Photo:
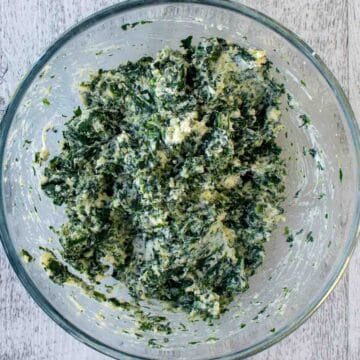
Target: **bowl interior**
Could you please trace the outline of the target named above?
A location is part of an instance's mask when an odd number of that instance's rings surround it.
[[[60,318],[66,319],[69,332],[81,332],[83,340],[113,356],[124,353],[139,357],[193,359],[217,357],[237,353],[246,354],[283,335],[315,306],[324,295],[342,267],[352,245],[357,206],[357,158],[349,124],[334,91],[312,62],[297,48],[275,31],[246,15],[213,5],[175,3],[151,5],[121,11],[116,7],[64,37],[62,46],[57,48],[42,64],[38,64],[39,70],[20,100],[7,135],[3,158],[2,196],[8,237],[6,246],[20,272],[25,272],[45,299],[50,302]],[[64,219],[63,209],[55,207],[39,188],[42,169],[32,164],[35,152],[41,148],[44,138],[52,156],[59,151],[59,142],[64,124],[80,103],[77,85],[99,68],[109,69],[129,60],[135,60],[145,55],[153,55],[165,46],[179,48],[180,40],[191,35],[196,43],[201,37],[218,36],[245,46],[266,50],[274,66],[273,75],[285,85],[293,100],[283,99],[283,118],[284,129],[279,138],[288,168],[286,187],[287,199],[284,204],[286,219],[278,228],[266,246],[266,257],[263,265],[251,279],[249,291],[238,296],[224,315],[210,327],[201,321],[191,323],[184,314],[170,312],[157,302],[147,305],[151,314],[165,314],[171,321],[172,335],[146,333],[141,338],[133,334],[134,320],[126,311],[111,309],[83,295],[79,289],[70,286],[60,287],[51,283],[41,265],[39,245],[59,250],[60,246],[49,226],[59,227]],[[23,266],[16,257],[25,248],[37,260]],[[123,31],[121,25],[141,20],[152,21]],[[286,225],[295,238],[292,243],[287,242],[283,231]],[[118,287],[114,290],[120,298],[127,298],[126,289]],[[151,337],[163,348],[156,349],[146,346]],[[302,114],[307,114],[311,120],[310,126],[302,126]],[[317,149],[314,157],[309,154],[309,148]],[[49,99],[50,105],[43,105],[43,98]],[[53,126],[57,131],[47,130]]]

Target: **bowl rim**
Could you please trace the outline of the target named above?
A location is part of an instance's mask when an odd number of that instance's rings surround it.
[[[45,50],[31,69],[23,79],[14,94],[0,123],[0,169],[1,189],[0,220],[0,236],[3,247],[11,265],[22,284],[33,299],[45,313],[68,333],[83,343],[100,352],[114,358],[121,356],[137,359],[149,359],[118,350],[105,344],[78,328],[62,316],[42,294],[35,285],[19,258],[11,241],[6,222],[4,201],[3,174],[4,152],[8,133],[12,120],[23,97],[30,85],[47,62],[65,43],[78,34],[100,21],[110,16],[131,10],[159,5],[182,4],[197,4],[215,7],[238,13],[264,25],[278,34],[294,46],[315,66],[332,90],[341,108],[351,132],[351,136],[355,151],[357,168],[360,169],[360,134],[359,127],[347,98],[338,81],[317,54],[302,40],[298,36],[275,20],[258,11],[233,0],[128,0],[105,8],[92,14],[77,24],[71,27],[59,37]],[[321,292],[296,318],[294,322],[282,328],[273,334],[250,346],[234,353],[216,357],[211,359],[242,359],[262,351],[278,342],[290,334],[303,324],[323,303],[334,288],[346,270],[355,247],[359,233],[360,207],[360,172],[357,172],[357,178],[356,211],[342,257],[332,275],[323,288]]]

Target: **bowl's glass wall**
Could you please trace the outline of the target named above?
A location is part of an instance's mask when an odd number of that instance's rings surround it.
[[[204,5],[173,3],[141,8],[110,16],[90,26],[64,44],[44,67],[23,98],[10,128],[5,151],[3,189],[7,226],[16,251],[26,249],[36,258],[35,262],[25,265],[25,269],[42,294],[48,299],[61,315],[79,329],[113,349],[143,357],[193,359],[214,357],[238,352],[276,335],[270,330],[275,328],[277,332],[287,327],[306,312],[323,294],[325,286],[338,270],[338,265],[346,248],[350,246],[349,234],[356,205],[357,182],[355,151],[348,126],[335,96],[327,83],[307,58],[287,41],[268,28],[243,15],[227,10]],[[135,60],[144,55],[153,55],[164,46],[179,47],[179,40],[193,34],[195,43],[200,37],[218,36],[237,43],[266,50],[271,60],[280,72],[273,71],[275,76],[284,83],[294,98],[290,108],[285,100],[283,114],[284,130],[279,140],[284,149],[284,157],[288,164],[286,219],[279,227],[266,247],[266,257],[263,265],[251,280],[250,289],[235,300],[230,309],[211,328],[200,322],[190,323],[183,314],[170,314],[157,303],[150,306],[152,312],[164,313],[173,320],[174,331],[162,349],[151,349],[143,344],[150,338],[157,338],[162,344],[164,336],[160,334],[147,334],[142,339],[122,332],[133,327],[135,321],[124,312],[112,310],[87,298],[75,288],[58,286],[51,283],[41,266],[39,246],[58,248],[57,239],[49,229],[50,225],[59,226],[64,219],[63,209],[55,208],[39,189],[41,170],[32,164],[34,153],[42,147],[43,130],[50,122],[59,132],[47,131],[46,141],[52,155],[58,151],[58,144],[64,124],[80,101],[76,85],[99,68],[112,68],[125,61]],[[285,225],[294,233],[298,232],[292,247],[285,241],[284,230]],[[121,25],[147,19],[152,22],[123,31]],[[300,127],[302,113],[307,113],[312,120],[310,127]],[[318,154],[315,158],[303,153],[304,149],[317,148]],[[185,323],[189,331],[176,330],[180,322]],[[306,236],[311,230],[314,242],[306,242]],[[46,107],[41,100],[46,97],[51,103]],[[205,341],[211,337],[217,337],[217,341]],[[341,167],[343,175],[342,182],[339,177]]]

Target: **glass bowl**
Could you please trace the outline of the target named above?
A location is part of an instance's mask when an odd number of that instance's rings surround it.
[[[8,257],[18,276],[30,294],[46,313],[69,333],[88,345],[115,358],[208,359],[218,358],[229,359],[246,357],[262,350],[284,338],[304,322],[323,302],[345,269],[355,245],[359,219],[359,131],[351,109],[339,84],[313,50],[292,33],[273,20],[247,7],[229,1],[207,0],[190,2],[134,1],[117,4],[95,14],[69,30],[44,53],[21,84],[11,102],[1,124],[1,164],[2,200],[0,210],[1,239]],[[163,334],[145,333],[142,338],[132,335],[134,320],[124,311],[112,309],[86,297],[76,287],[55,285],[48,278],[40,263],[40,245],[56,249],[60,246],[49,226],[59,226],[64,219],[63,208],[55,208],[39,188],[41,169],[33,165],[34,153],[40,149],[45,136],[51,154],[58,152],[63,124],[80,102],[77,84],[98,68],[112,68],[123,62],[154,54],[165,46],[178,47],[181,39],[193,34],[195,43],[201,37],[218,36],[245,46],[266,50],[274,66],[273,75],[283,82],[290,95],[283,105],[284,132],[278,137],[288,168],[286,184],[285,221],[281,223],[266,246],[266,256],[263,264],[250,281],[250,289],[236,298],[224,315],[211,326],[201,321],[191,323],[183,313],[171,312],[155,301],[147,305],[151,314],[164,314],[170,319],[174,330],[165,344]],[[25,248],[36,260],[25,264],[18,254]],[[312,120],[308,126],[301,126],[304,113]],[[162,348],[152,348],[147,345],[152,337]],[[309,153],[310,148],[316,149],[316,155]],[[143,21],[135,26],[122,26]],[[47,130],[54,126],[58,131]]]

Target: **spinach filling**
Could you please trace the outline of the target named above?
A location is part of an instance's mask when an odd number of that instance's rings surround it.
[[[96,283],[102,276],[111,276],[126,284],[131,295],[137,300],[152,298],[167,301],[191,314],[203,317],[218,317],[235,295],[248,289],[248,279],[263,261],[264,246],[277,222],[281,219],[285,169],[276,140],[280,128],[280,99],[284,91],[283,85],[276,82],[270,74],[271,65],[263,51],[244,48],[217,38],[202,39],[196,46],[192,46],[190,37],[182,41],[182,50],[162,49],[155,58],[144,57],[135,62],[129,62],[111,70],[100,70],[79,87],[84,107],[75,110],[72,118],[66,123],[60,153],[47,163],[41,187],[56,205],[63,205],[68,219],[58,231],[64,262]]]

